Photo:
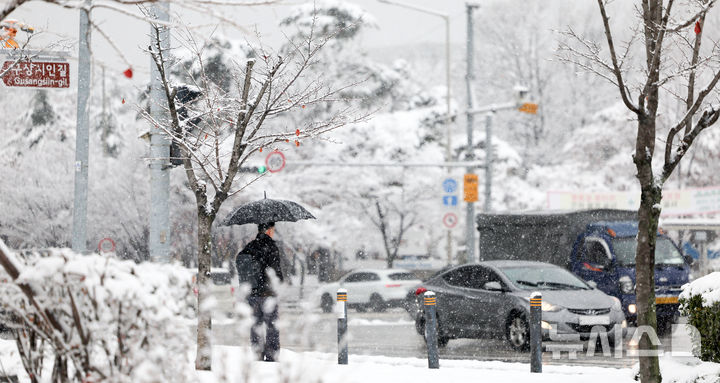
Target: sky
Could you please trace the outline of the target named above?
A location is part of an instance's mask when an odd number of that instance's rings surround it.
[[[381,3],[377,0],[356,0],[352,1],[375,17],[378,28],[367,32],[361,39],[367,49],[427,43],[445,44],[445,22],[442,18],[394,5]],[[93,13],[93,20],[122,52],[122,56],[115,51],[103,36],[96,32],[92,37],[92,47],[95,61],[106,65],[108,73],[119,74],[131,65],[136,74],[136,80],[149,76],[149,58],[141,50],[149,42],[147,22],[104,9],[99,9]],[[34,38],[37,47],[60,43],[63,49],[68,49],[76,56],[79,12],[36,1],[27,3],[11,14],[11,18],[30,24],[40,32]],[[264,44],[277,48],[283,41],[284,35],[277,27],[280,20],[288,15],[293,7],[305,1],[279,1],[277,5],[246,7],[227,7],[217,10],[236,21],[244,30],[233,27],[218,27],[216,32],[240,39],[253,35],[256,29],[260,32]],[[407,3],[450,14],[450,39],[455,51],[465,41],[466,31],[465,1],[453,0],[440,2],[431,0],[406,0]],[[217,21],[189,10],[173,7],[171,12],[180,16],[183,21],[203,34],[211,34]],[[129,11],[139,15],[137,8],[125,7]]]

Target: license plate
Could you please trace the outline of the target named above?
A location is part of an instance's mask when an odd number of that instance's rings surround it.
[[[609,316],[579,316],[579,325],[609,325],[610,321]]]
[[[672,296],[669,296],[665,297],[656,297],[656,304],[679,304],[678,297]]]

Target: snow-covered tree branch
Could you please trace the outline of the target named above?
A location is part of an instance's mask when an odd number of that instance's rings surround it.
[[[32,382],[51,381],[106,381],[129,382],[141,380],[162,380],[169,376],[178,381],[192,381],[192,372],[186,351],[189,346],[186,323],[194,314],[191,273],[182,267],[147,263],[138,265],[130,261],[121,261],[111,256],[83,255],[63,250],[13,252],[0,240],[0,305],[16,323],[10,324],[25,371]],[[52,369],[42,368],[52,362]]]

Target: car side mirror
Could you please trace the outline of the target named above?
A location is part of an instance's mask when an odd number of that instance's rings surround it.
[[[607,259],[604,265],[604,271],[608,272],[612,271],[614,264],[612,259]]]
[[[589,280],[585,281],[585,282],[594,289],[598,288],[597,287],[597,282],[596,282],[592,280]]]
[[[492,282],[488,282],[482,287],[486,290],[491,291],[498,291],[502,292],[505,291],[500,283],[496,281],[490,281]]]
[[[692,266],[694,262],[694,258],[691,256],[687,254],[686,254],[684,255],[683,256],[684,260],[687,265]]]

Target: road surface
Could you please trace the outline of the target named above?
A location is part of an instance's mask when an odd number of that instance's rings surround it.
[[[348,311],[349,355],[368,355],[398,357],[428,358],[423,338],[416,332],[414,322],[403,309],[393,309],[382,313]],[[281,302],[279,325],[281,336],[281,347],[298,352],[311,351],[337,353],[337,315],[333,313],[322,313],[318,307],[304,306],[288,302]],[[611,349],[604,356],[601,349],[588,353],[587,342],[570,343],[544,342],[543,364],[588,365],[611,367],[630,367],[637,362],[637,347],[631,336],[635,329],[629,328],[630,334],[624,341],[621,353]],[[448,346],[439,352],[441,359],[495,360],[513,362],[529,363],[529,353],[515,352],[503,339],[454,339],[449,342]],[[247,311],[233,315],[233,298],[227,293],[216,294],[218,305],[214,313],[213,332],[215,345],[249,345],[249,324]],[[660,349],[676,356],[689,355],[691,348],[690,338],[684,329],[684,325],[678,325],[671,335],[660,337]],[[564,350],[552,352],[552,348]],[[572,354],[568,349],[576,350]]]

